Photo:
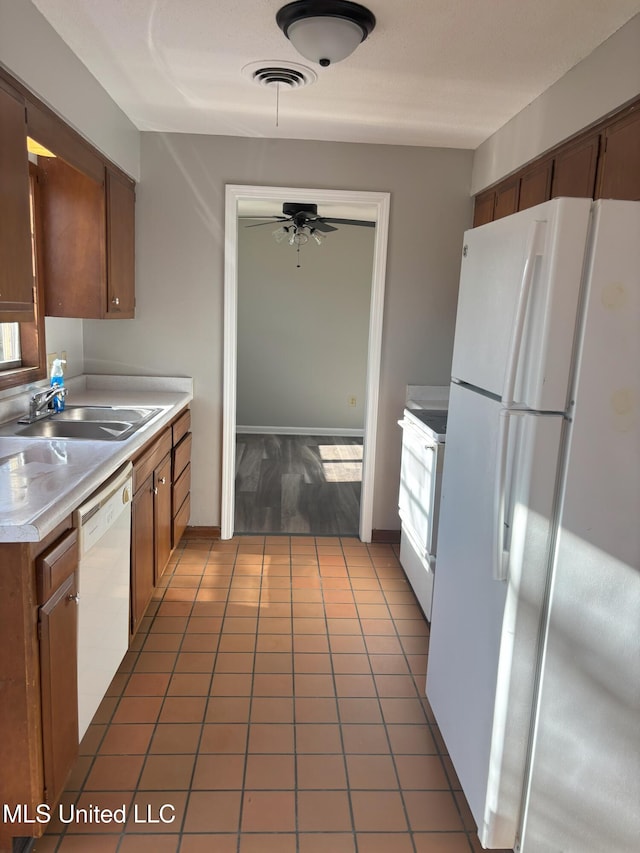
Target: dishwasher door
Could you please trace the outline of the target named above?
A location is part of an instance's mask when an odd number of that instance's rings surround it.
[[[78,528],[80,557],[78,576],[79,605],[78,610],[78,702],[79,740],[83,737],[128,648],[130,619],[130,566],[132,471],[131,463],[127,463],[81,506],[74,512],[74,524]]]

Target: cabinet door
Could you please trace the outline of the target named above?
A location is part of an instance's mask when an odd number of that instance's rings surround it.
[[[520,181],[519,203],[518,210],[524,210],[541,203],[550,199],[551,189],[552,165],[552,161],[548,160],[540,164],[523,174]]]
[[[165,570],[171,553],[172,515],[171,492],[171,456],[169,453],[154,471],[154,511],[156,583]]]
[[[45,802],[52,804],[58,800],[68,775],[78,755],[77,651],[77,610],[76,577],[75,573],[68,577],[52,596],[40,609],[40,661]]]
[[[551,197],[571,197],[594,198],[596,173],[600,143],[600,134],[595,134],[568,147],[556,155],[554,162],[554,167]]]
[[[519,190],[519,179],[515,178],[501,184],[496,190],[494,213],[494,219],[499,219],[514,213],[518,210]]]
[[[477,196],[475,204],[474,213],[473,228],[487,223],[493,221],[495,201],[495,191],[492,190]]]
[[[154,541],[154,514],[153,473],[140,486],[135,493],[132,504],[132,546],[131,581],[132,633],[136,632],[153,592],[155,580],[154,566],[155,562]]]
[[[107,168],[106,175],[107,252],[107,290],[105,310],[105,316],[123,319],[134,318],[135,280],[134,236],[135,230],[135,196],[133,182],[127,181]]]
[[[45,295],[45,314],[49,316],[97,319],[102,318],[106,287],[104,186],[58,157],[44,160],[39,166],[40,177],[43,244],[43,272]]]
[[[602,156],[597,197],[630,200],[640,200],[640,108],[631,115],[611,125],[604,131],[604,152]]]
[[[34,285],[31,244],[28,159],[26,144],[26,122],[24,101],[0,85],[0,184],[2,188],[2,202],[0,206],[0,322],[25,321],[32,320],[34,315],[33,289]]]

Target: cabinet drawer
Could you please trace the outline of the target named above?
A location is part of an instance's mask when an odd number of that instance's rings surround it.
[[[175,447],[190,430],[191,422],[191,413],[189,409],[186,409],[176,420],[172,425],[173,439],[173,446]]]
[[[65,534],[48,549],[36,559],[36,574],[38,601],[39,606],[44,604],[68,577],[77,570],[78,562],[78,539],[77,530],[74,529]]]
[[[175,516],[182,505],[187,495],[190,491],[190,474],[191,472],[190,465],[189,463],[173,486],[172,498],[173,516]]]
[[[188,493],[187,496],[174,519],[173,520],[173,543],[174,547],[178,545],[187,526],[190,516],[190,496]]]
[[[188,433],[182,440],[173,450],[174,455],[173,462],[173,478],[174,482],[178,479],[190,461],[191,454],[192,434]]]
[[[134,460],[133,481],[133,486],[134,494],[170,451],[172,442],[171,429],[169,428],[162,434],[158,440],[151,445],[141,456]]]

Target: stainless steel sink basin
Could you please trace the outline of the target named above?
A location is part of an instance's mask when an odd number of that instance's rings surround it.
[[[124,440],[132,435],[160,412],[161,408],[129,407],[71,406],[61,412],[29,424],[14,423],[8,433],[18,437],[26,437],[50,439],[76,439],[110,441]],[[2,433],[7,434],[7,430],[3,428]]]
[[[53,416],[56,421],[105,422],[114,422],[145,423],[158,413],[161,409],[142,407],[76,406],[67,406],[63,411]]]

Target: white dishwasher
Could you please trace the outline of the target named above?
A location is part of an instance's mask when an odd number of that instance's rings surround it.
[[[83,737],[100,703],[128,648],[130,619],[130,567],[132,464],[127,463],[81,506],[74,512],[74,524],[78,531],[80,558],[78,576],[78,705],[79,739]]]

